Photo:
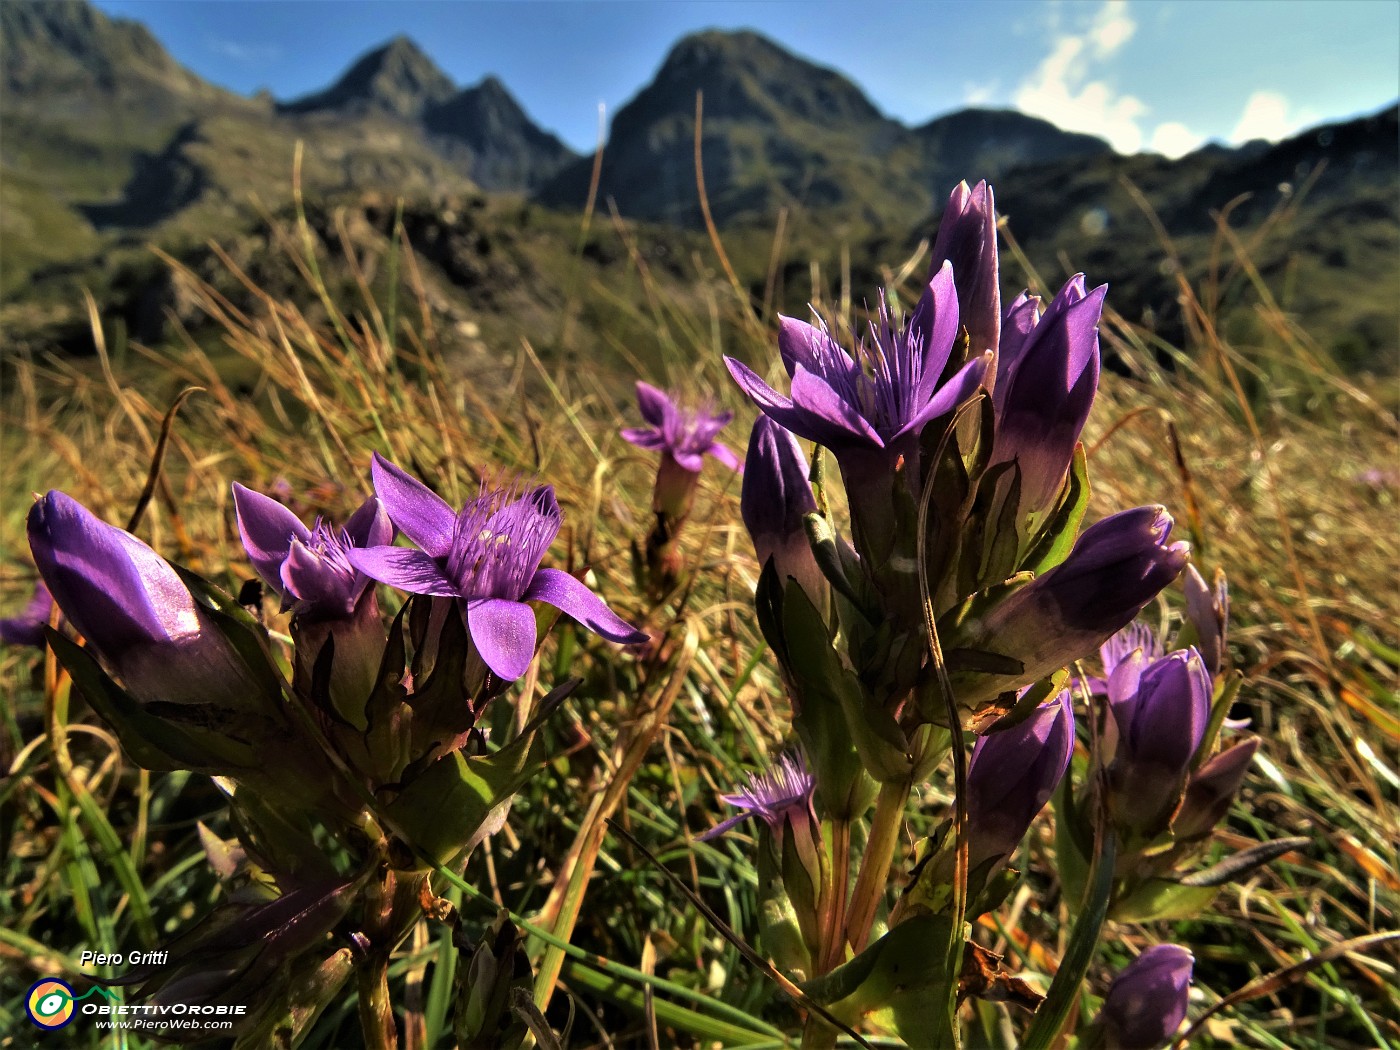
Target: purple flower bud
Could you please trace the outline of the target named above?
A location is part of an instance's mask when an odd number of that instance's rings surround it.
[[[796,437],[765,416],[760,415],[754,424],[747,452],[740,503],[741,514],[752,539],[760,566],[772,559],[780,581],[795,578],[819,610],[824,608],[827,585],[813,555],[804,524],[804,516],[817,510],[808,478],[808,464]]]
[[[1194,960],[1190,951],[1178,945],[1162,944],[1148,948],[1113,979],[1096,1021],[1103,1031],[1105,1046],[1120,1050],[1154,1050],[1175,1034],[1186,1016],[1190,983]]]
[[[1044,511],[1058,494],[1097,391],[1100,363],[1097,327],[1107,286],[1085,293],[1083,275],[1076,275],[1061,290],[1041,317],[1036,318],[1036,300],[1021,297],[1012,305],[1005,320],[993,399],[996,425],[992,464],[1016,463],[1019,468],[1021,517]]]
[[[385,546],[393,542],[394,528],[381,502],[373,497],[365,502],[341,529],[336,529],[318,518],[310,530],[283,504],[234,482],[232,487],[240,536],[256,573],[283,600],[283,609],[292,608],[300,618],[311,620],[349,619],[371,579],[351,564],[345,551],[355,547]]]
[[[1188,544],[1167,542],[1173,521],[1161,506],[1146,506],[1113,514],[1082,532],[1065,561],[1011,593],[981,618],[971,618],[960,626],[952,647],[986,652],[1011,658],[1022,664],[1020,673],[959,672],[953,677],[960,706],[969,707],[1036,680],[1088,654],[1134,618],[1148,602],[1173,581],[1187,562]]]
[[[1118,664],[1108,682],[1109,702],[1117,732],[1117,742],[1110,774],[1114,812],[1121,825],[1133,832],[1151,837],[1161,832],[1180,801],[1189,766],[1202,741],[1210,714],[1210,678],[1198,651],[1189,647],[1150,663],[1140,649]]]
[[[1075,731],[1069,691],[1065,690],[1035,710],[1028,719],[1009,729],[979,737],[973,748],[967,776],[970,867],[974,869],[992,857],[1002,861],[1015,851],[1037,814],[1053,794],[1068,767],[1074,749]]]
[[[1172,825],[1172,831],[1178,842],[1205,838],[1223,818],[1241,787],[1260,742],[1259,738],[1253,737],[1236,744],[1212,757],[1191,776],[1179,811]]]
[[[636,644],[648,637],[622,620],[584,584],[562,570],[539,567],[563,520],[552,486],[528,488],[516,483],[495,489],[483,487],[480,495],[456,512],[427,486],[375,453],[372,470],[376,492],[400,532],[419,545],[419,550],[388,546],[349,549],[346,554],[352,565],[372,578],[409,592],[456,598],[470,636],[486,665],[502,680],[513,681],[524,675],[534,654],[537,637],[535,614],[528,601],[541,601],[559,608],[590,630],[618,644]]]
[[[170,565],[147,545],[129,533],[101,521],[63,492],[51,491],[35,503],[28,516],[28,535],[34,561],[63,614],[137,700],[177,703],[221,702],[230,707],[244,707],[260,687]]]
[[[1228,627],[1229,599],[1227,580],[1223,571],[1217,569],[1214,588],[1210,587],[1194,566],[1188,566],[1183,580],[1186,600],[1186,617],[1196,630],[1197,644],[1207,668],[1213,676],[1219,673],[1225,656]]]
[[[49,623],[53,603],[51,595],[43,580],[38,580],[35,585],[33,596],[20,614],[15,617],[0,619],[0,643],[17,646],[45,647],[44,627]]]
[[[992,189],[984,180],[971,190],[964,181],[953,190],[941,220],[932,251],[930,279],[938,272],[945,261],[951,263],[956,285],[960,321],[969,332],[971,357],[998,348],[1001,323],[1001,315],[995,209]]]

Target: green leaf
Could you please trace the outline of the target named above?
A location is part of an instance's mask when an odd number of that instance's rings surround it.
[[[1196,917],[1208,907],[1219,892],[1219,886],[1187,886],[1167,879],[1149,878],[1124,898],[1113,903],[1109,917],[1118,922],[1145,923],[1155,921],[1177,921]]]
[[[1066,482],[1059,501],[1047,524],[1036,539],[1030,551],[1022,562],[1021,567],[1038,575],[1059,564],[1067,557],[1076,538],[1087,508],[1090,496],[1086,454],[1082,442],[1076,446]]]
[[[413,844],[442,865],[461,852],[489,818],[493,810],[523,786],[548,760],[545,747],[537,732],[521,736],[491,755],[470,757],[456,751],[427,766],[388,807],[387,813]]]
[[[955,1046],[955,1022],[948,1009],[958,974],[945,972],[939,953],[930,947],[947,943],[953,931],[948,917],[920,914],[905,920],[855,958],[822,977],[800,984],[801,989],[819,1003],[827,1005],[838,1018],[864,1019],[895,1030],[910,1046],[935,1049]]]
[[[46,635],[55,655],[95,710],[116,732],[127,754],[142,767],[156,772],[183,769],[214,775],[231,774],[243,769],[259,768],[261,761],[255,743],[191,722],[179,724],[149,711],[116,684],[100,666],[90,652],[59,632],[48,627]],[[192,714],[208,710],[202,705],[178,705],[183,713]],[[167,710],[175,709],[177,705],[164,705]]]

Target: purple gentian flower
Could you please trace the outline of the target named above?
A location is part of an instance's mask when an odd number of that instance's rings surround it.
[[[974,356],[999,347],[1001,316],[995,210],[992,188],[983,180],[972,189],[963,181],[953,190],[941,220],[932,251],[930,277],[936,275],[945,261],[952,265],[956,285],[960,321],[969,334],[971,352]],[[988,384],[995,377],[987,375]]]
[[[45,647],[44,627],[48,625],[54,603],[51,595],[43,580],[38,580],[35,585],[33,596],[20,614],[14,617],[0,619],[0,643],[17,646]]]
[[[1119,973],[1111,983],[1097,1019],[1102,1030],[1105,1046],[1120,1050],[1153,1050],[1175,1035],[1186,1015],[1194,958],[1186,948],[1171,944],[1161,944],[1149,948]]]
[[[561,570],[539,567],[563,520],[552,487],[485,489],[458,512],[419,481],[375,453],[372,469],[375,490],[397,528],[422,549],[382,546],[346,551],[350,563],[370,577],[408,592],[457,598],[472,640],[486,665],[503,680],[516,680],[524,674],[534,654],[537,637],[535,614],[527,602],[536,600],[552,604],[604,638],[626,645],[645,641],[648,636],[623,621],[584,584]]]
[[[1211,680],[1198,651],[1192,646],[1150,662],[1140,649],[1124,659],[1108,679],[1108,699],[1118,737],[1110,770],[1114,813],[1127,829],[1150,837],[1160,832],[1179,803],[1192,759],[1202,742],[1210,714]]]
[[[1039,299],[1022,295],[1008,309],[1002,329],[993,400],[996,425],[992,464],[1016,463],[1020,473],[1020,518],[1046,511],[1058,494],[1097,391],[1100,366],[1098,326],[1107,286],[1102,286],[1086,294],[1083,274],[1069,280],[1042,315],[1038,315]]]
[[[805,516],[818,510],[808,479],[808,463],[796,438],[766,416],[760,415],[755,422],[749,441],[740,500],[741,515],[752,540],[760,567],[772,559],[780,582],[794,577],[820,611],[824,609],[827,585],[813,554],[804,523]]]
[[[290,608],[302,619],[331,620],[351,617],[371,578],[351,564],[346,552],[352,548],[387,546],[393,542],[393,525],[379,500],[371,497],[351,517],[343,528],[336,529],[318,517],[310,530],[284,504],[234,482],[232,486],[239,532],[256,574],[282,598],[283,610]]]
[[[662,455],[655,482],[653,502],[654,510],[667,516],[672,530],[689,515],[705,454],[711,456],[731,469],[741,469],[737,456],[715,437],[733,418],[733,412],[715,412],[710,406],[683,408],[662,390],[639,380],[636,385],[639,408],[649,427],[622,429],[623,438],[642,449],[660,451]]]
[[[1091,677],[1076,680],[1081,684],[1076,687],[1086,689],[1090,695],[1107,696],[1108,679],[1120,663],[1136,651],[1142,650],[1148,660],[1156,660],[1164,655],[1163,645],[1152,628],[1134,621],[1106,640],[1099,648],[1104,677]]]
[[[979,737],[974,745],[967,772],[967,805],[970,866],[974,869],[990,859],[1005,860],[1015,851],[1036,816],[1052,796],[1069,765],[1075,743],[1075,729],[1069,690],[1062,690],[1055,698],[1039,706],[1026,720],[1011,728]]]
[[[1113,514],[1081,532],[1065,561],[1015,590],[982,617],[971,618],[961,626],[952,646],[998,654],[1018,660],[1022,671],[1013,675],[959,671],[953,677],[960,705],[970,707],[1038,679],[1091,651],[1128,623],[1182,571],[1189,555],[1189,544],[1167,542],[1174,521],[1162,506],[1145,506]]]
[[[759,817],[776,833],[780,833],[785,823],[794,816],[804,817],[812,811],[815,782],[808,770],[800,752],[790,752],[782,756],[777,765],[764,774],[747,773],[749,783],[734,794],[721,796],[722,800],[740,811],[701,836],[702,841],[718,837],[751,817]]]
[[[31,551],[42,578],[66,618],[137,700],[182,703],[220,702],[243,707],[261,689],[172,567],[147,545],[129,533],[104,522],[66,494],[52,490],[33,505],[27,523]]]
[[[912,462],[916,457],[919,436],[927,423],[954,410],[976,391],[992,357],[990,353],[973,358],[943,385],[939,385],[959,331],[958,304],[952,265],[945,263],[930,281],[916,308],[898,329],[882,297],[876,322],[870,324],[869,338],[858,342],[854,357],[834,341],[827,330],[786,316],[780,320],[779,350],[791,380],[791,397],[777,393],[749,368],[733,358],[725,358],[731,375],[763,413],[792,433],[825,446],[837,456],[849,489],[888,476],[901,456]]]
[[[639,408],[643,419],[651,426],[638,428],[624,428],[621,433],[626,440],[640,448],[661,452],[672,457],[681,468],[695,474],[701,471],[704,455],[710,455],[731,469],[738,470],[740,465],[735,453],[714,438],[733,418],[732,411],[716,412],[709,406],[694,408],[682,407],[663,391],[645,382],[637,381],[636,388]]]

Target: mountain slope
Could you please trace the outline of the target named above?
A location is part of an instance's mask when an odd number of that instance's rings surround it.
[[[488,77],[475,86],[464,89],[426,110],[422,116],[423,125],[445,152],[465,151],[468,175],[481,187],[493,190],[531,190],[544,182],[577,156],[555,136],[536,126],[498,78]]]
[[[363,55],[332,85],[320,92],[277,105],[279,112],[295,114],[331,112],[344,116],[382,115],[413,121],[419,120],[428,108],[451,98],[457,91],[449,77],[409,38],[399,35],[386,44]]]

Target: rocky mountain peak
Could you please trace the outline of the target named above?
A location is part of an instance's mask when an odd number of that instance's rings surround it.
[[[324,90],[284,104],[279,107],[283,112],[302,113],[329,111],[352,115],[379,113],[410,120],[418,120],[426,110],[451,98],[457,89],[451,80],[419,46],[408,37],[401,35],[358,58],[335,84]]]

